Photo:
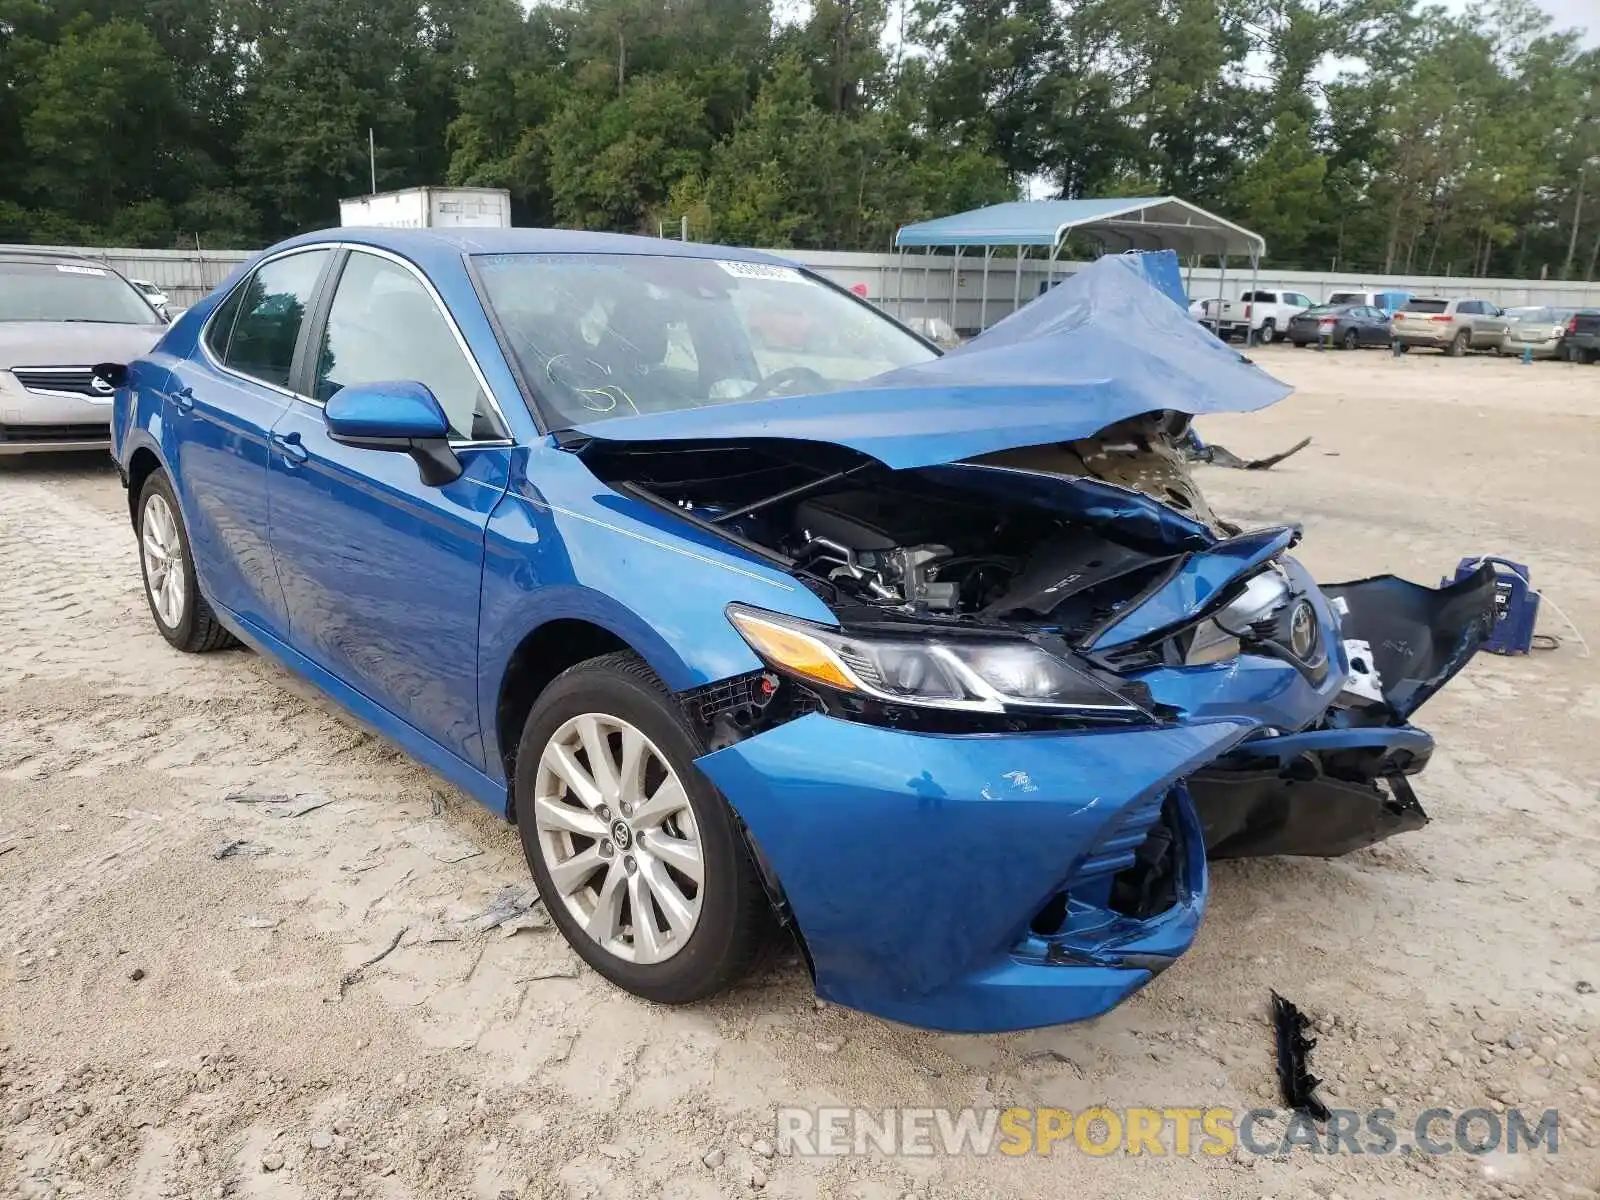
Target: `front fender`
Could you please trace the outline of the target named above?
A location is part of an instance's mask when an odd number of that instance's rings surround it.
[[[836,620],[821,600],[782,570],[660,510],[604,487],[572,454],[539,445],[513,466],[513,484],[489,520],[486,534],[479,649],[480,705],[491,763],[501,756],[492,725],[501,683],[517,649],[527,636],[553,620],[577,619],[610,631],[642,656],[670,690],[680,691],[759,669],[762,664],[726,618],[725,608],[734,602],[825,623]]]

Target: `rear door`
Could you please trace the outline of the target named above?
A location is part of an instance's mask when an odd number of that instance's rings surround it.
[[[320,305],[303,373],[304,393],[283,413],[273,430],[269,488],[272,548],[289,615],[291,644],[304,655],[474,767],[484,766],[477,706],[477,646],[485,525],[507,486],[512,441],[481,373],[432,286],[417,267],[386,252],[353,248],[340,259],[331,293]],[[463,476],[439,488],[422,484],[416,463],[404,453],[344,447],[327,436],[321,405],[344,386],[388,380],[418,381],[430,388],[452,421],[451,441],[464,467]]]
[[[294,401],[290,377],[317,282],[335,259],[331,248],[313,248],[273,258],[256,267],[214,310],[190,359],[175,364],[164,404],[163,448],[173,472],[198,573],[209,600],[279,639],[287,633],[287,614],[268,541],[267,478],[267,439],[270,429]]]

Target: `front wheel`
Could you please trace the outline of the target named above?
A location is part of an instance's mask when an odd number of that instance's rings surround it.
[[[157,470],[147,478],[140,495],[137,526],[142,574],[149,608],[159,631],[170,644],[182,651],[193,653],[211,651],[238,644],[230,632],[217,620],[211,606],[200,591],[190,544],[172,484],[165,472]]]
[[[728,988],[750,970],[770,938],[770,904],[730,807],[693,764],[706,747],[681,710],[643,661],[629,651],[584,661],[560,675],[540,696],[524,727],[515,764],[515,815],[527,862],[553,921],[576,953],[608,980],[644,999],[667,1004],[691,1003]]]

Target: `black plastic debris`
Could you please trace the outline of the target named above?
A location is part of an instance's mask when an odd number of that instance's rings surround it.
[[[1317,1046],[1316,1039],[1307,1037],[1304,1032],[1310,1025],[1309,1019],[1293,1004],[1273,990],[1271,994],[1276,1040],[1276,1061],[1282,1099],[1287,1106],[1316,1120],[1327,1121],[1331,1114],[1327,1107],[1314,1093],[1321,1081],[1309,1072],[1308,1053]]]

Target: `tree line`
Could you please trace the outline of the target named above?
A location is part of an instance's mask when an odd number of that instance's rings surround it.
[[[368,130],[375,143],[378,190],[441,183],[509,188],[516,222],[655,233],[687,220],[693,237],[759,246],[883,250],[900,224],[1021,196],[1179,195],[1264,234],[1275,267],[1595,278],[1600,254],[1600,56],[1526,0],[1487,0],[1458,16],[1408,0],[815,0],[799,8],[754,0],[118,0],[0,0],[0,241],[141,246],[252,247],[337,221],[337,200],[369,190]]]

